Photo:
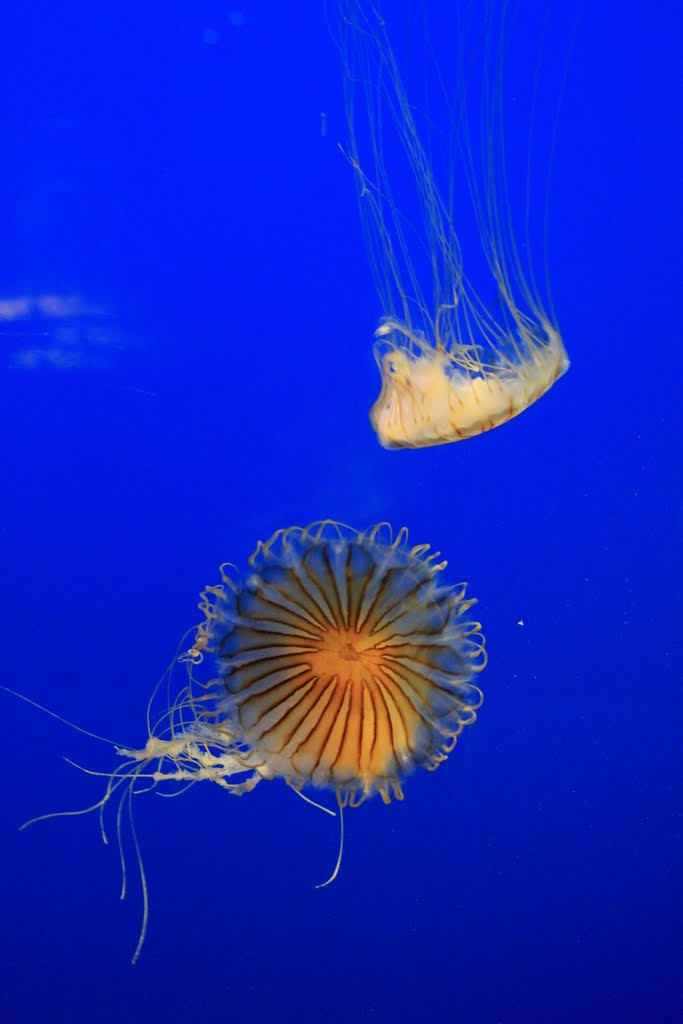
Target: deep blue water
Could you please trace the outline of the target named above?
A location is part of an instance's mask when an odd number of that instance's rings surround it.
[[[557,313],[573,366],[547,397],[509,425],[467,443],[411,452],[381,450],[366,418],[379,384],[369,342],[380,312],[368,273],[350,169],[336,145],[345,137],[340,74],[320,3],[91,5],[68,2],[53,6],[8,4],[0,37],[0,414],[2,418],[0,521],[4,682],[93,731],[131,745],[144,743],[146,699],[185,630],[197,621],[196,598],[225,559],[243,564],[254,545],[280,527],[330,516],[362,527],[385,518],[445,552],[451,579],[469,579],[487,638],[491,662],[480,680],[486,704],[444,768],[409,779],[404,803],[383,807],[378,799],[349,814],[342,874],[332,887],[315,890],[334,864],[338,837],[334,823],[274,782],[237,801],[213,786],[198,786],[174,801],[140,796],[135,813],[150,885],[151,921],[142,959],[132,968],[141,902],[132,858],[129,899],[120,904],[117,846],[102,846],[95,816],[47,822],[20,833],[16,827],[32,815],[94,803],[102,784],[63,762],[63,754],[96,771],[111,770],[116,754],[5,694],[0,696],[3,730],[0,1016],[10,1022],[209,1021],[525,1024],[683,1020],[682,904],[681,475],[680,139],[676,123],[679,5],[587,3],[577,19],[558,13],[576,34],[558,49],[556,84],[566,66],[550,200],[549,262]],[[540,0],[515,13],[517,32],[537,60],[547,3]]]

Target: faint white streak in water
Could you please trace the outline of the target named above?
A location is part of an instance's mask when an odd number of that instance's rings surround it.
[[[121,353],[134,344],[132,337],[113,318],[107,308],[86,302],[78,296],[48,293],[0,298],[0,344],[2,348],[2,364],[10,369],[71,371],[78,370],[108,370],[118,364]]]
[[[98,307],[86,305],[79,297],[73,295],[48,294],[33,296],[26,295],[7,299],[0,299],[0,321],[24,319],[40,313],[47,318],[64,318],[103,314],[105,311]]]

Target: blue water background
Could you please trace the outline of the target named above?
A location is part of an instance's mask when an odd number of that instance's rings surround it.
[[[84,807],[98,798],[101,784],[63,762],[63,754],[96,771],[111,770],[116,753],[6,695],[0,696],[4,768],[0,802],[0,1017],[7,1022],[327,1022],[529,1024],[683,1020],[682,945],[681,455],[680,142],[676,126],[679,4],[587,4],[576,21],[561,10],[543,49],[545,0],[524,5],[515,17],[532,59],[558,41],[555,86],[568,68],[554,163],[548,256],[555,302],[573,368],[547,397],[507,426],[467,443],[414,452],[385,452],[366,420],[379,383],[369,343],[379,310],[368,272],[350,170],[336,144],[345,138],[339,69],[320,3],[75,4],[4,6],[0,42],[0,278],[1,450],[0,535],[4,682],[93,731],[131,745],[145,743],[145,701],[185,630],[197,620],[196,597],[224,559],[243,564],[256,542],[280,527],[331,516],[361,527],[385,518],[445,552],[451,580],[470,580],[489,644],[484,707],[444,768],[409,779],[404,804],[371,802],[349,815],[341,878],[320,892],[336,856],[337,826],[276,782],[238,800],[206,784],[173,801],[141,796],[135,812],[150,885],[151,923],[142,958],[131,968],[141,909],[133,857],[129,898],[121,904],[116,846],[103,847],[94,816],[48,822],[19,834],[19,823],[44,811]]]

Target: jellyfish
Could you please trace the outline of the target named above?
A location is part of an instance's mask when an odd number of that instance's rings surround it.
[[[446,95],[441,68],[431,68],[435,88],[449,125],[440,135],[430,115],[427,96],[418,106],[407,92],[379,5],[371,0],[340,0],[339,44],[344,74],[348,136],[345,152],[356,174],[361,214],[371,266],[383,313],[375,337],[375,352],[382,387],[369,416],[380,443],[387,448],[424,447],[470,438],[510,420],[538,400],[570,365],[554,315],[547,278],[542,290],[530,256],[530,197],[527,193],[522,242],[516,239],[505,154],[502,77],[505,4],[496,29],[488,5],[474,5],[485,36],[480,60],[467,53],[470,38],[461,18],[459,40],[454,40],[452,59],[458,66],[454,96]],[[465,78],[465,65],[475,64],[484,76],[477,90]],[[471,129],[473,94],[480,96],[479,137]],[[470,229],[469,250],[462,240],[461,221]],[[478,270],[476,286],[465,265]]]
[[[329,520],[306,528],[280,530],[250,557],[251,572],[244,581],[224,566],[221,586],[205,590],[202,603],[205,619],[197,634],[194,652],[212,651],[219,665],[213,713],[220,722],[228,718],[231,730],[248,749],[245,760],[261,778],[281,777],[297,791],[306,786],[333,790],[339,806],[357,806],[377,792],[385,803],[402,798],[402,781],[417,765],[434,769],[447,757],[463,727],[474,722],[482,697],[470,678],[484,666],[484,647],[479,624],[464,617],[474,601],[466,597],[466,585],[442,585],[439,575],[446,565],[426,545],[408,546],[406,528],[394,537],[386,524],[361,533]]]
[[[267,542],[258,544],[244,573],[229,563],[220,567],[221,582],[201,592],[202,622],[186,634],[178,654],[156,688],[169,681],[176,666],[185,670],[184,683],[157,721],[147,714],[148,739],[142,748],[114,744],[123,762],[109,774],[104,795],[91,807],[41,816],[31,821],[98,811],[105,843],[104,812],[114,797],[119,799],[116,828],[123,869],[122,898],[127,889],[121,825],[127,812],[138,862],[143,900],[143,918],[134,963],[145,940],[149,909],[147,883],[132,814],[132,798],[141,792],[180,783],[182,789],[201,781],[211,781],[233,795],[247,794],[262,780],[281,779],[307,801],[321,807],[308,793],[327,790],[333,793],[341,822],[339,856],[327,886],[338,874],[343,846],[343,807],[356,807],[377,793],[385,803],[403,798],[403,781],[418,765],[433,771],[446,760],[463,728],[474,723],[483,693],[471,682],[487,661],[480,624],[467,615],[475,600],[466,596],[467,584],[448,585],[440,577],[447,564],[425,544],[410,546],[405,527],[394,534],[386,523],[361,532],[336,522],[326,521],[277,531]],[[203,678],[200,666],[211,663],[210,678]]]

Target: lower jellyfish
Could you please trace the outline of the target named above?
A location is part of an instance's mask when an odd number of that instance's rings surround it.
[[[305,799],[315,803],[303,790],[328,790],[334,794],[341,821],[339,858],[327,885],[338,873],[343,845],[343,807],[356,807],[375,793],[386,803],[403,798],[402,783],[417,765],[433,770],[446,760],[463,728],[474,723],[483,696],[471,679],[486,666],[486,651],[480,625],[467,615],[475,600],[466,596],[466,584],[447,585],[440,577],[447,564],[425,544],[409,546],[405,528],[394,535],[386,523],[361,532],[330,520],[278,531],[266,543],[259,543],[244,574],[228,563],[221,567],[221,582],[202,591],[200,606],[204,620],[188,634],[192,643],[173,662],[154,693],[177,665],[186,669],[186,681],[159,720],[153,723],[148,708],[148,740],[140,750],[114,744],[124,761],[110,774],[104,794],[92,807],[42,816],[33,820],[98,812],[105,843],[104,812],[117,797],[116,829],[123,869],[122,898],[127,890],[122,838],[124,814],[128,816],[143,894],[143,920],[133,963],[141,952],[148,924],[148,890],[132,813],[133,796],[174,783],[184,788],[200,781],[211,781],[236,796],[249,792],[262,780],[281,779]],[[210,659],[217,673],[202,681],[199,668]]]
[[[521,245],[515,238],[505,156],[502,91],[505,5],[501,1],[498,27],[490,16],[490,4],[475,5],[475,17],[484,35],[482,59],[473,61],[485,79],[480,85],[480,136],[476,141],[470,126],[473,87],[464,77],[466,43],[454,40],[452,61],[458,64],[455,95],[442,100],[449,123],[440,136],[428,114],[407,93],[380,7],[371,0],[340,0],[339,42],[345,82],[348,129],[347,155],[357,175],[361,214],[383,317],[376,332],[375,352],[381,375],[381,392],[369,415],[381,445],[390,448],[430,446],[470,438],[512,419],[542,396],[570,366],[548,299],[543,299],[529,254],[528,236]],[[468,252],[484,265],[476,288],[464,270],[461,221],[469,204],[469,221],[480,241],[481,253]],[[445,90],[440,68],[431,68],[435,94]],[[435,154],[442,168],[440,178],[433,168]],[[526,229],[530,220],[527,194]]]

